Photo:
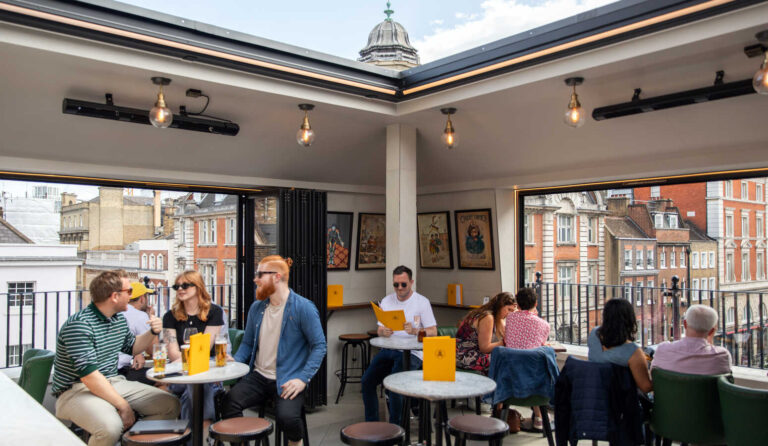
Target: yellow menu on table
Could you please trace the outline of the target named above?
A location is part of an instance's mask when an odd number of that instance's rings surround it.
[[[439,336],[437,337],[425,337],[423,340],[423,379],[426,381],[455,381],[456,363],[456,339],[446,336]]]
[[[371,301],[371,304],[375,313],[377,320],[386,327],[394,331],[399,331],[404,330],[405,318],[404,310],[383,311],[378,305]]]
[[[194,335],[190,336],[189,369],[188,375],[192,375],[204,372],[209,370],[210,351],[211,347],[210,341],[211,333],[199,333]]]

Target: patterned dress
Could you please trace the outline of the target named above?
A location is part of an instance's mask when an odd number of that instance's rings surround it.
[[[481,353],[479,347],[478,333],[477,329],[472,326],[475,320],[464,320],[458,330],[456,340],[456,356],[457,368],[467,370],[479,371],[487,376],[490,363],[490,354]]]

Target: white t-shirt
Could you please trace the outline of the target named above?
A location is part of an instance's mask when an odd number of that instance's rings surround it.
[[[400,301],[397,297],[395,293],[390,294],[383,298],[380,307],[383,311],[403,310],[405,315],[405,321],[413,324],[414,316],[420,316],[422,327],[427,328],[432,327],[437,325],[431,306],[430,301],[424,296],[414,291],[410,297],[405,301]],[[406,337],[416,338],[416,335],[409,335],[403,330],[398,331],[393,331],[392,337]],[[411,354],[423,360],[423,351],[412,350]],[[378,325],[382,325],[379,321]]]

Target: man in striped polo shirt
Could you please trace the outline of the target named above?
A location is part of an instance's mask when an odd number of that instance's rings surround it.
[[[58,398],[56,404],[56,417],[72,421],[91,434],[89,445],[113,446],[119,441],[123,431],[134,423],[134,410],[145,419],[174,419],[178,417],[180,406],[178,399],[173,395],[151,386],[128,380],[117,372],[118,352],[135,355],[146,350],[156,339],[162,328],[162,321],[153,315],[148,322],[150,330],[136,337],[132,334],[123,315],[131,295],[131,287],[125,270],[103,272],[92,281],[89,288],[92,301],[87,307],[71,316],[62,327],[57,340],[52,393]]]

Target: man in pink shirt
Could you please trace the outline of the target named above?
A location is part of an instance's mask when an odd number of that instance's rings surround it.
[[[718,316],[716,310],[704,305],[693,305],[686,311],[684,321],[685,337],[675,342],[666,342],[659,345],[657,349],[651,366],[670,371],[689,374],[706,375],[722,374],[731,372],[731,355],[725,348],[715,346],[711,344],[717,326]]]
[[[536,310],[537,296],[535,291],[531,288],[523,288],[518,291],[516,298],[517,304],[520,311],[510,312],[506,318],[504,342],[504,346],[516,349],[531,349],[543,346],[547,340],[550,332],[550,327],[548,323],[537,315]]]

